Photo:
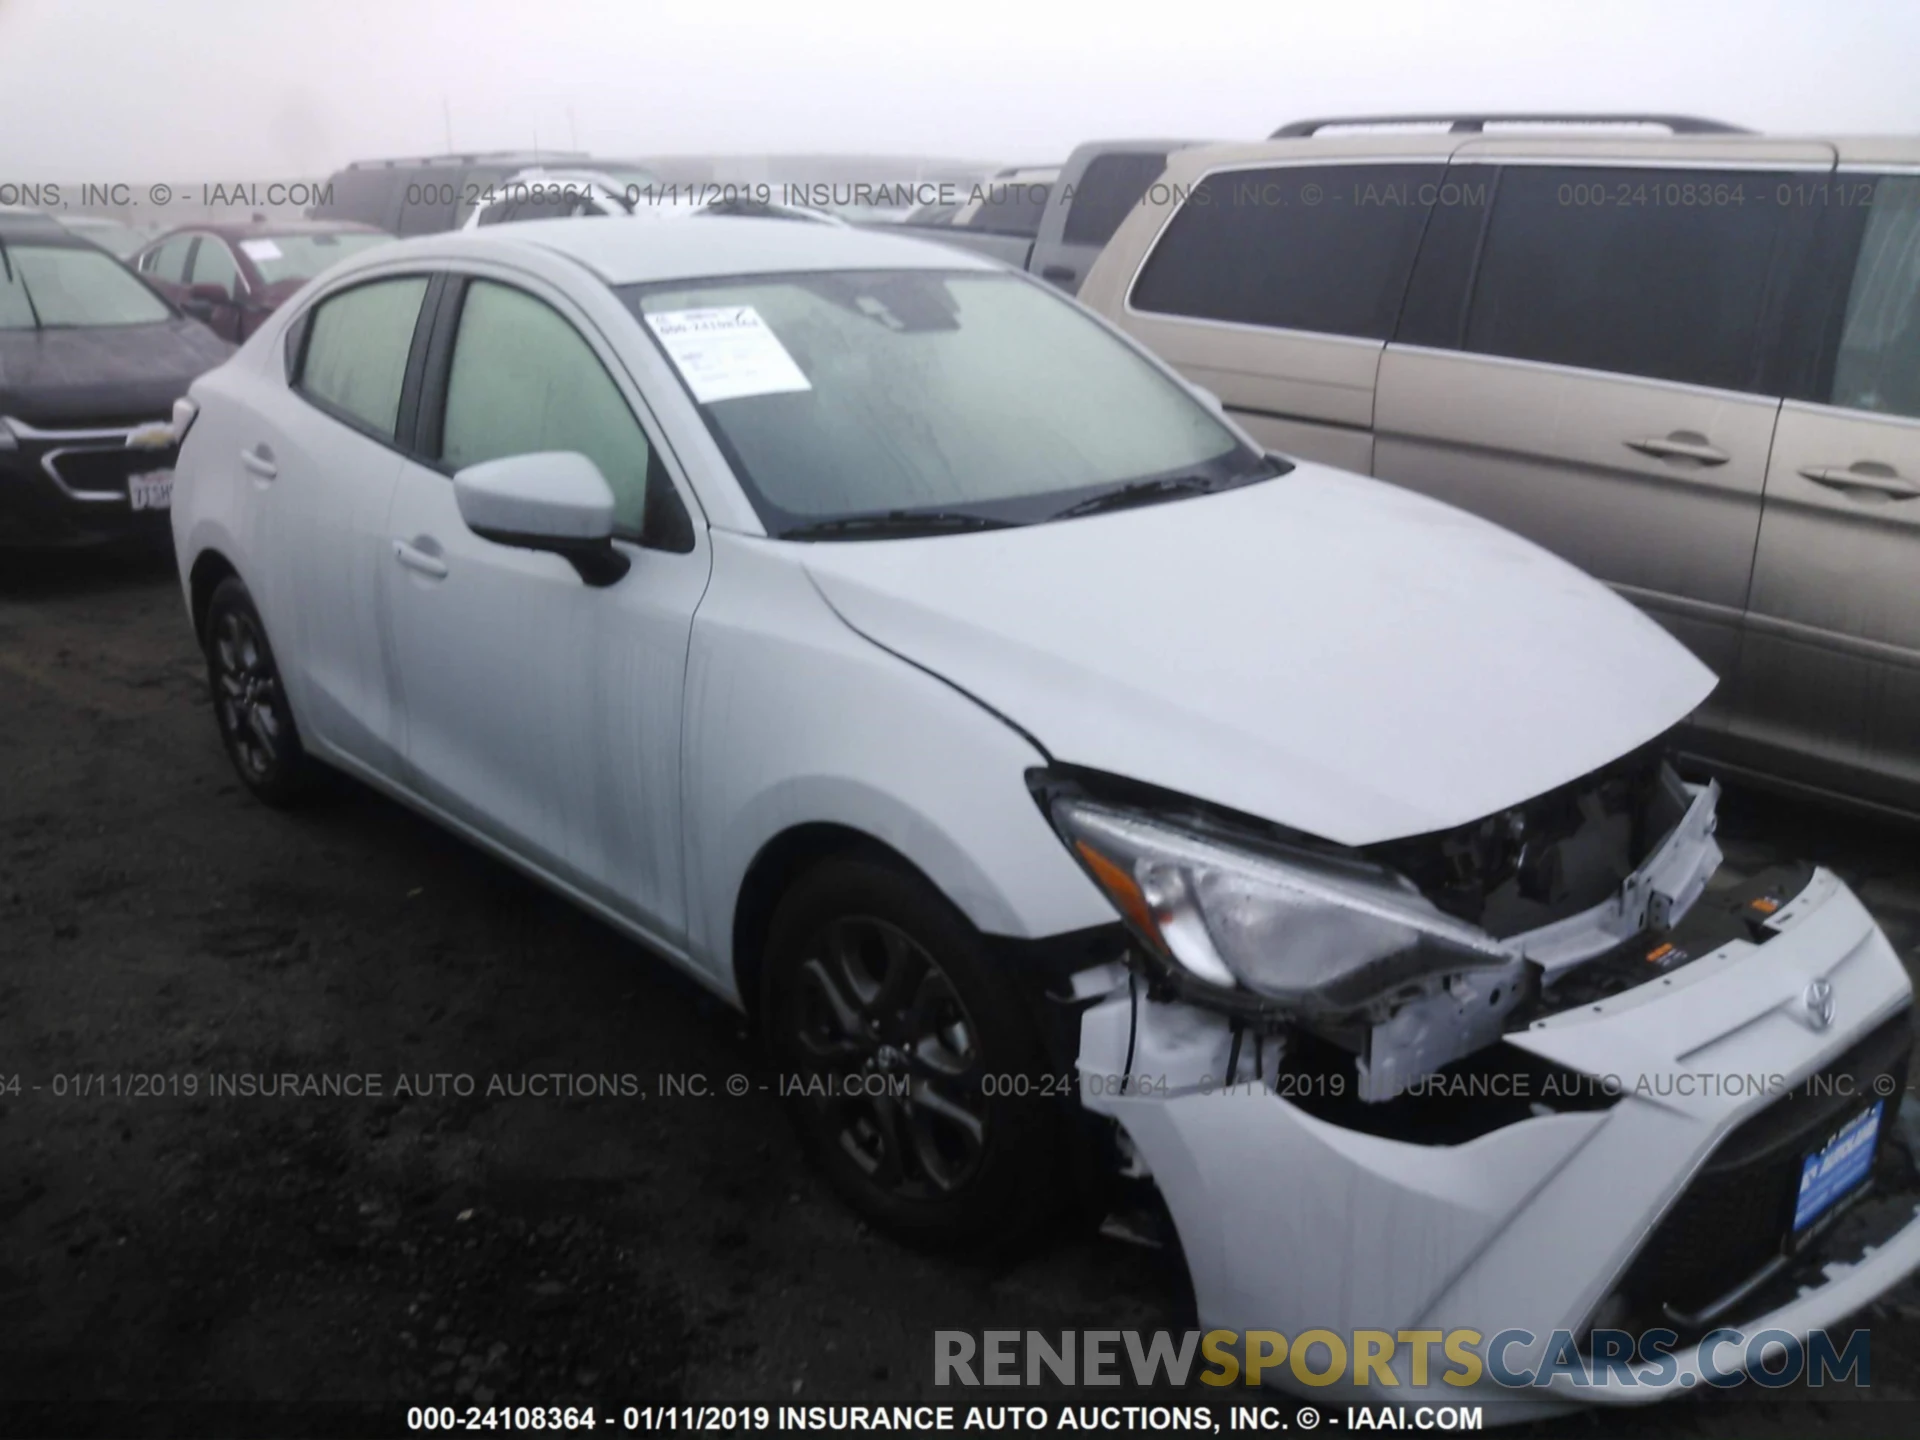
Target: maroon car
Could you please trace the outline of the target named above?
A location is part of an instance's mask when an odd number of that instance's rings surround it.
[[[374,227],[342,221],[258,221],[202,224],[171,231],[139,251],[128,263],[185,312],[203,321],[221,336],[237,343],[246,339],[271,312],[310,279],[340,259],[393,238]]]

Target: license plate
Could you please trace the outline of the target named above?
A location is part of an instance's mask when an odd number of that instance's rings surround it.
[[[162,510],[170,508],[173,473],[170,469],[136,474],[129,476],[128,491],[131,508],[135,510]]]
[[[1885,1102],[1880,1100],[1869,1109],[1850,1120],[1819,1149],[1803,1158],[1792,1229],[1797,1233],[1866,1181],[1872,1169]]]

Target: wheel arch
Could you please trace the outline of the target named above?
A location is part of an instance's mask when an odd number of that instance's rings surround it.
[[[204,645],[206,617],[213,593],[222,581],[230,576],[238,579],[238,570],[222,551],[212,547],[201,550],[190,568],[188,582],[188,593],[191,621],[196,638]]]
[[[827,859],[853,854],[863,855],[915,875],[952,904],[952,899],[927,873],[899,850],[863,829],[837,822],[815,821],[795,824],[768,839],[750,861],[736,892],[730,940],[733,976],[742,1005],[749,1017],[758,1024],[766,944],[774,914],[783,898],[804,875]]]

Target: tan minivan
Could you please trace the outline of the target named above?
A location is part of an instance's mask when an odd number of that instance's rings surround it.
[[[1181,150],[1097,260],[1078,297],[1163,355],[1271,447],[1401,483],[1488,517],[1571,559],[1644,607],[1719,673],[1723,683],[1695,719],[1693,746],[1722,766],[1889,809],[1920,813],[1920,138],[1777,138],[1679,118],[1598,122],[1442,117],[1400,122],[1304,122],[1265,142]]]

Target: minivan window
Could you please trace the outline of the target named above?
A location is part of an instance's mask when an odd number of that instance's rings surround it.
[[[1077,184],[1073,185],[1062,237],[1064,243],[1104,246],[1165,168],[1167,157],[1158,153],[1109,153],[1093,158]]]
[[[427,283],[426,277],[402,277],[361,284],[323,300],[311,313],[297,388],[318,403],[386,440],[394,438],[405,369]]]
[[[174,312],[116,258],[91,244],[40,245],[9,242],[5,250],[12,274],[0,269],[0,329],[94,328],[158,323],[169,320]]]
[[[1479,353],[1732,390],[1759,390],[1766,367],[1761,325],[1783,210],[1772,200],[1789,175],[1751,172],[1511,165],[1499,177],[1467,316],[1463,346]]]
[[[477,280],[467,288],[460,313],[445,404],[440,459],[453,470],[497,458],[557,450],[579,452],[595,463],[615,495],[615,530],[636,537],[643,531],[650,456],[648,440],[598,356],[570,323],[547,304],[517,289]]]
[[[1851,283],[1832,387],[1831,403],[1847,408],[1920,418],[1920,176],[1883,176],[1875,184],[1869,218]]]
[[[1383,340],[1392,330],[1442,169],[1438,164],[1400,164],[1293,166],[1214,172],[1200,181],[1178,210],[1143,265],[1129,299],[1136,311]]]
[[[1157,475],[1201,485],[1247,479],[1263,461],[1189,392],[1065,299],[1024,278],[998,273],[907,270],[781,275],[720,282],[655,284],[622,289],[684,381],[770,533],[781,534],[837,518],[934,509],[1015,523],[1050,518],[1081,498]]]

